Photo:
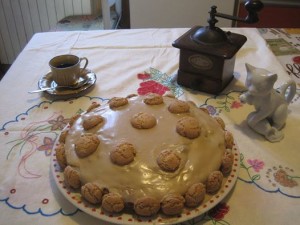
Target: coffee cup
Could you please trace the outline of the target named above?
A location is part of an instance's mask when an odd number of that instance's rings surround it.
[[[85,57],[81,57],[81,58],[75,55],[67,54],[65,55],[60,55],[56,56],[49,61],[49,65],[51,69],[52,77],[52,78],[56,83],[59,86],[71,86],[76,84],[77,83],[80,76],[86,68],[88,64],[88,59]],[[81,68],[80,66],[82,61],[86,61],[83,67]]]

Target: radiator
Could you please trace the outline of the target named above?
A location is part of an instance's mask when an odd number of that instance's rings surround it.
[[[94,11],[94,6],[90,4],[96,4],[93,0],[0,0],[0,62],[3,64],[11,64],[34,34],[38,32],[45,32],[55,28],[57,22],[66,16],[75,15],[81,15],[92,14]]]

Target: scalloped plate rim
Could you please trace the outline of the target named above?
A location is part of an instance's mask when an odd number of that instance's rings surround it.
[[[240,164],[240,153],[235,142],[233,149],[234,161],[233,168],[231,172],[228,176],[224,178],[224,181],[220,190],[205,202],[201,203],[198,207],[191,209],[185,208],[182,214],[178,217],[167,217],[160,214],[155,218],[147,218],[137,219],[135,215],[124,213],[116,215],[115,216],[110,214],[104,213],[99,206],[97,207],[92,207],[92,205],[81,200],[76,202],[75,198],[81,195],[77,192],[70,192],[70,190],[64,186],[63,181],[63,171],[58,170],[59,166],[55,158],[55,146],[57,146],[57,140],[51,154],[51,172],[54,178],[57,187],[64,197],[76,207],[88,214],[103,221],[123,225],[132,225],[136,223],[142,225],[157,224],[165,225],[170,224],[178,223],[187,221],[202,215],[207,212],[223,200],[229,193],[234,187],[238,177],[239,168]]]

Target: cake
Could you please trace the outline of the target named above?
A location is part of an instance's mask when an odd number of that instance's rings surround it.
[[[131,95],[125,98],[119,97],[113,98],[105,105],[92,104],[85,113],[73,116],[69,124],[59,137],[59,144],[55,147],[57,161],[64,175],[64,182],[71,190],[80,191],[84,200],[92,204],[101,206],[104,211],[111,213],[119,213],[130,207],[139,216],[152,216],[160,212],[168,216],[179,215],[185,207],[192,208],[202,204],[205,195],[213,195],[220,189],[224,177],[230,173],[233,162],[233,155],[231,151],[233,144],[233,138],[231,133],[225,130],[225,124],[221,118],[210,116],[206,109],[198,108],[193,102],[179,100],[172,96],[162,96],[152,93],[145,96]]]

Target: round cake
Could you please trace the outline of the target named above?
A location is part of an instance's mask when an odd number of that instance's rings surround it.
[[[212,195],[220,189],[223,177],[230,173],[233,162],[233,156],[230,149],[233,145],[233,139],[231,133],[225,130],[224,122],[218,117],[211,117],[205,109],[199,108],[192,102],[178,100],[172,96],[162,96],[155,94],[149,94],[145,96],[138,96],[132,95],[125,98],[116,97],[111,99],[107,104],[102,105],[94,104],[83,114],[74,116],[71,120],[69,126],[61,133],[56,150],[56,157],[59,164],[64,173],[65,184],[74,190],[79,189],[84,199],[90,203],[100,205],[106,211],[110,213],[122,212],[126,207],[131,207],[135,213],[141,216],[151,216],[157,214],[160,210],[163,214],[171,216],[180,214],[184,207],[196,207],[202,203],[205,195]]]

